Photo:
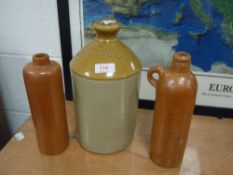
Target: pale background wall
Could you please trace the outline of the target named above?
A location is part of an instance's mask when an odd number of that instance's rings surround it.
[[[0,42],[1,40],[0,49],[0,104],[2,104],[2,115],[4,115],[6,120],[6,124],[9,127],[12,134],[16,132],[21,125],[30,115],[30,111],[24,86],[22,74],[22,70],[24,65],[31,60],[32,54],[39,52],[45,52],[49,54],[51,58],[62,64],[60,40],[57,7],[57,0],[5,0],[0,2]],[[79,18],[77,18],[79,6],[78,0],[70,0],[70,10],[75,18],[71,18],[71,22],[72,26],[70,30],[75,31],[72,37],[73,39],[78,41],[80,37],[80,31]],[[79,42],[74,42],[73,46],[75,51],[79,50],[80,46]]]

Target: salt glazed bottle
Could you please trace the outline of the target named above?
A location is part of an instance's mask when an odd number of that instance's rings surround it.
[[[48,55],[44,53],[39,53],[32,56],[32,61],[25,66],[23,70],[23,75],[28,98],[32,116],[37,138],[39,149],[41,153],[51,155],[55,155],[60,153],[64,151],[67,147],[69,143],[68,129],[67,125],[64,94],[62,82],[62,78],[61,69],[58,63],[50,60]]]
[[[152,86],[156,87],[156,102],[154,112],[154,116],[151,139],[150,152],[150,156],[153,161],[159,165],[163,167],[168,168],[176,167],[180,165],[182,161],[187,140],[192,116],[194,108],[197,88],[197,83],[196,79],[194,75],[190,70],[191,58],[189,54],[184,52],[178,52],[173,55],[172,67],[168,68],[165,68],[161,66],[154,66],[149,69],[147,76],[148,80]],[[158,80],[153,77],[155,73],[159,75],[159,79]]]
[[[86,149],[92,152],[105,154],[117,152],[125,148],[131,143],[134,132],[137,116],[138,94],[138,88],[140,76],[141,65],[136,55],[117,38],[117,33],[121,27],[120,23],[115,20],[98,20],[93,26],[97,34],[96,38],[79,52],[72,60],[70,64],[72,79],[74,98],[74,105],[77,130],[77,137],[81,145]]]

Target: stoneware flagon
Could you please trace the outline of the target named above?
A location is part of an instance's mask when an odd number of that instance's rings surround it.
[[[150,152],[151,159],[160,166],[168,168],[175,167],[179,166],[182,161],[185,149],[189,131],[192,116],[194,108],[197,88],[197,83],[196,79],[194,75],[190,70],[191,57],[188,53],[182,52],[178,52],[173,55],[172,67],[168,68],[165,68],[161,66],[154,66],[149,69],[147,76],[150,84],[156,88],[156,97],[153,123],[151,139]],[[159,79],[158,80],[153,77],[155,73],[159,75]]]
[[[61,69],[58,63],[50,60],[48,55],[44,53],[34,54],[31,62],[26,65],[23,70],[23,75],[28,98],[32,116],[37,138],[39,149],[43,154],[53,155],[58,154],[64,151],[67,147],[69,143],[68,129],[67,125],[64,94],[62,82],[62,78]]]
[[[80,51],[72,60],[70,64],[72,79],[74,99],[74,104],[77,132],[77,137],[81,145],[86,149],[92,152],[105,154],[108,153],[113,153],[121,150],[128,146],[131,143],[134,132],[137,116],[138,94],[138,88],[140,76],[141,65],[136,55],[117,38],[117,33],[122,25],[114,20],[101,20],[96,22],[95,22],[93,26],[97,34],[96,38]]]

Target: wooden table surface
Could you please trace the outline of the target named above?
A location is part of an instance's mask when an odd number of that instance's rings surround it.
[[[218,119],[213,117],[199,116],[194,115],[192,121],[189,137],[183,162],[179,168],[165,169],[158,166],[150,160],[148,155],[152,120],[152,110],[147,110],[139,109],[137,125],[134,138],[132,144],[123,151],[110,155],[104,155],[94,154],[84,150],[73,136],[74,130],[74,118],[72,102],[66,102],[70,137],[71,135],[70,144],[66,150],[61,155],[52,156],[42,155],[38,150],[33,125],[30,117],[20,130],[25,136],[24,140],[18,141],[13,137],[0,153],[0,175],[75,175],[103,175],[107,174],[120,175],[142,175],[146,174],[165,175],[224,175],[233,175],[233,119]]]

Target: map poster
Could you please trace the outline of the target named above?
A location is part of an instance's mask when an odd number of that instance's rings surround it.
[[[177,51],[185,51],[190,53],[192,57],[192,70],[197,76],[199,86],[198,88],[197,105],[228,108],[232,108],[233,104],[233,0],[82,0],[83,12],[84,39],[87,44],[95,35],[91,24],[98,19],[107,18],[113,18],[121,22],[123,26],[118,36],[123,42],[137,54],[141,61],[145,70],[152,65],[158,65],[169,66],[171,61],[172,54]],[[146,92],[145,98],[153,100],[155,95]]]

